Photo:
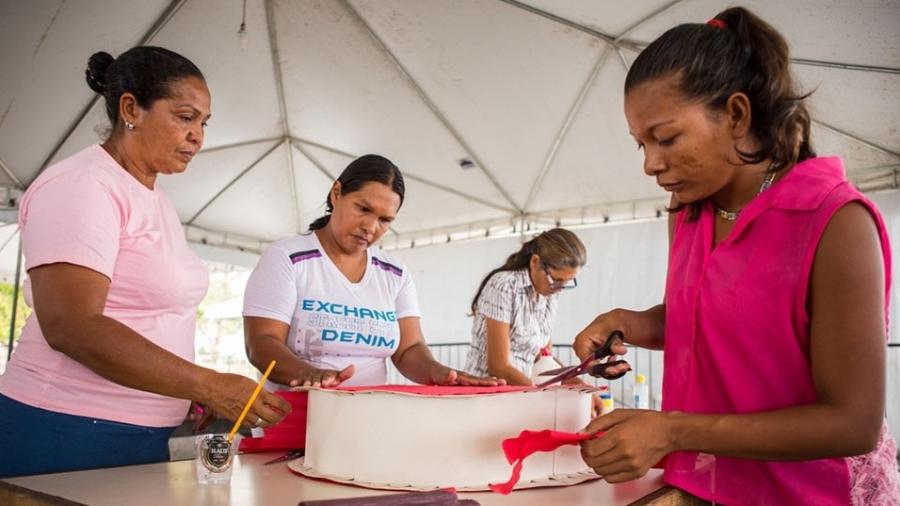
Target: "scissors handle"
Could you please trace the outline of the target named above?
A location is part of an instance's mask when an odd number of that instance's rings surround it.
[[[601,359],[613,355],[612,347],[617,339],[624,344],[624,333],[620,330],[617,329],[612,331],[602,345],[594,351],[594,355],[595,359]]]
[[[616,360],[614,361],[609,361],[597,364],[591,367],[589,374],[595,377],[599,377],[609,380],[617,379],[625,375],[627,371],[612,374],[606,372],[609,368],[623,364],[627,364],[626,360]],[[624,344],[624,333],[620,330],[616,329],[611,332],[605,342],[593,354],[595,360],[599,360],[613,355],[612,347],[617,339]]]

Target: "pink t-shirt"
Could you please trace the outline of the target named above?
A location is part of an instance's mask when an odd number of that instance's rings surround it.
[[[171,203],[159,188],[150,190],[125,171],[100,145],[94,145],[48,168],[27,190],[20,203],[19,221],[22,232],[26,269],[53,263],[70,263],[97,271],[111,280],[103,314],[123,323],[155,344],[188,361],[193,361],[196,311],[207,290],[208,273],[205,265],[187,245],[179,219]],[[122,386],[105,379],[47,344],[34,313],[27,320],[20,340],[4,375],[0,376],[0,393],[23,403],[51,411],[154,427],[175,426],[183,422],[190,401],[171,398]],[[32,306],[30,283],[25,279],[25,301]]]
[[[669,261],[667,285],[663,394],[663,409],[706,414],[745,414],[776,410],[817,401],[810,360],[810,316],[807,310],[807,297],[812,265],[821,236],[834,213],[848,202],[859,202],[868,208],[880,233],[886,281],[885,304],[889,302],[891,271],[888,237],[878,210],[846,180],[841,160],[835,158],[814,158],[797,164],[779,182],[753,199],[743,210],[729,235],[713,248],[714,212],[708,204],[697,221],[687,221],[685,212],[678,214]],[[675,452],[667,457],[666,482],[706,499],[729,505],[800,505],[889,504],[900,495],[893,439],[885,424],[875,451],[859,457],[776,462],[715,456],[688,452]]]

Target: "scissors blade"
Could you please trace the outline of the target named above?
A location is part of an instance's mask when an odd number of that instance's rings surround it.
[[[586,372],[590,369],[590,364],[596,360],[595,355],[590,355],[577,365],[550,371],[549,371],[538,376],[552,374],[555,372],[559,371],[559,374],[535,386],[542,387],[558,382],[561,382],[580,375]]]
[[[559,382],[561,382],[581,374],[580,367],[574,367],[535,386],[541,388]]]
[[[542,372],[537,375],[539,376],[552,376],[567,372],[571,370],[580,367],[578,366],[565,366],[567,367],[562,367]]]
[[[275,458],[264,463],[266,465],[293,460],[302,456],[303,456],[304,452],[299,450],[294,450],[296,451],[291,451],[281,456]]]

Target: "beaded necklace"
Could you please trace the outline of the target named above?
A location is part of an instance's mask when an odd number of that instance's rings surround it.
[[[721,208],[717,205],[715,205],[715,209],[718,216],[728,221],[736,221],[741,211],[727,211]],[[761,185],[757,194],[758,195],[770,187],[774,180],[776,173],[774,172],[770,172]]]

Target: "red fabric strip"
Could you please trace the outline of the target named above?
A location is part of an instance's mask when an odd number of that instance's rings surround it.
[[[535,431],[523,430],[518,437],[504,440],[502,446],[505,455],[509,463],[513,465],[511,476],[507,482],[499,484],[490,484],[489,488],[494,492],[506,495],[510,493],[519,480],[521,471],[525,458],[538,451],[546,452],[553,451],[563,445],[577,445],[582,441],[589,439],[602,437],[606,432],[598,432],[594,434],[572,433],[549,430]],[[665,468],[666,457],[652,467],[656,468]]]
[[[509,463],[513,465],[511,477],[507,482],[500,484],[492,484],[488,486],[494,492],[506,495],[510,493],[519,480],[522,466],[525,458],[538,451],[545,452],[553,451],[563,445],[576,445],[585,440],[602,436],[604,432],[599,432],[593,435],[577,433],[570,433],[551,430],[534,431],[524,430],[515,438],[510,438],[503,441],[502,446],[505,455]]]
[[[474,395],[517,392],[522,391],[536,390],[534,386],[495,386],[491,387],[477,386],[452,386],[430,385],[378,385],[376,386],[338,387],[334,389],[338,391],[359,392],[375,391],[401,393],[432,396],[455,395]]]

